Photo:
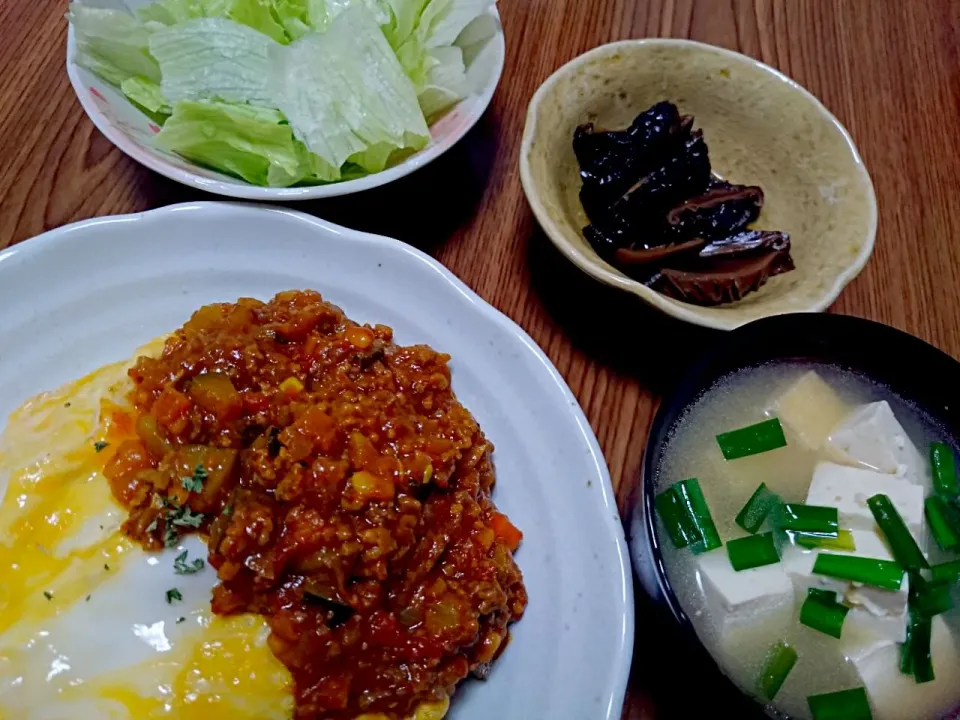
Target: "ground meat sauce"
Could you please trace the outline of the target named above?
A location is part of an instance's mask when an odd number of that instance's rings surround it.
[[[314,292],[286,292],[267,303],[249,299],[203,307],[167,341],[160,358],[140,357],[130,372],[137,439],[123,443],[105,470],[116,497],[130,509],[124,532],[150,550],[176,546],[184,532],[208,535],[209,561],[220,577],[212,601],[215,614],[259,613],[270,623],[270,648],[293,673],[297,718],[354,718],[364,713],[384,713],[391,718],[407,718],[421,702],[444,699],[470,671],[482,676],[507,642],[509,624],[522,616],[528,597],[512,555],[523,536],[489,499],[494,483],[490,442],[450,389],[449,357],[424,346],[395,346],[390,327],[360,327]]]

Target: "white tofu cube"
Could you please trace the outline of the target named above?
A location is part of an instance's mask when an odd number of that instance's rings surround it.
[[[796,380],[787,390],[769,405],[766,414],[770,416],[776,416],[786,428],[811,450],[818,450],[826,440],[830,433],[850,411],[850,406],[843,402],[834,390],[814,371],[809,371]]]
[[[890,498],[915,538],[922,545],[924,538],[924,489],[918,485],[902,481],[894,476],[865,469],[856,468],[825,462],[816,466],[806,500],[807,504],[838,508],[840,526],[845,529],[873,531],[875,527],[875,520],[866,500],[874,495],[883,493]]]
[[[857,635],[865,637],[873,637],[886,642],[903,643],[906,639],[906,632],[909,616],[906,608],[900,615],[892,614],[886,614],[878,615],[862,607],[854,607],[848,613],[844,621],[843,630],[843,637],[845,638],[851,635]]]
[[[821,553],[867,557],[889,561],[893,558],[884,542],[876,533],[869,531],[853,531],[856,549],[849,553],[832,550],[808,550],[796,547],[788,547],[784,552],[783,563],[785,571],[793,584],[804,598],[809,588],[827,589],[839,593],[847,604],[872,616],[877,620],[857,617],[854,621],[866,625],[873,625],[889,639],[902,642],[904,637],[909,586],[909,580],[905,577],[899,590],[893,591],[858,584],[814,573],[813,568],[817,555]]]
[[[722,634],[732,625],[756,622],[759,615],[782,611],[787,622],[792,615],[794,599],[793,587],[780,563],[739,571],[734,570],[729,559],[726,546],[700,556],[698,562],[700,581],[704,591],[708,614]]]
[[[929,484],[929,473],[927,464],[895,416],[888,402],[882,401],[863,405],[852,412],[831,433],[824,446],[827,455],[833,460],[841,464],[869,469],[903,478],[912,483],[925,486]]]
[[[901,674],[899,667],[899,647],[895,642],[871,637],[859,646],[845,647],[845,653],[857,669],[874,710],[874,720],[915,720],[919,718],[940,717],[957,702],[957,689],[960,685],[960,658],[955,639],[943,619],[938,616],[932,621],[931,655],[936,679],[928,683],[917,684],[912,676]]]

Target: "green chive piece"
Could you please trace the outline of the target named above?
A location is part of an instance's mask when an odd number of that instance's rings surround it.
[[[919,547],[893,503],[886,494],[878,494],[868,498],[867,503],[877,523],[890,546],[894,559],[905,568],[912,571],[916,571],[930,567]]]
[[[957,475],[955,458],[952,448],[947,444],[940,442],[932,442],[930,450],[934,489],[937,493],[953,497],[960,495],[960,483]]]
[[[839,529],[836,537],[832,537],[815,533],[793,532],[787,533],[797,545],[810,549],[815,549],[836,550],[848,552],[852,552],[856,550],[855,538],[850,530]]]
[[[905,571],[897,562],[856,556],[848,556],[825,553],[819,553],[815,561],[813,569],[814,573],[828,576],[894,591],[899,590],[902,584]]]
[[[775,698],[798,659],[798,652],[791,646],[782,640],[774,645],[769,652],[765,664],[757,681],[757,691],[764,700],[771,701]]]
[[[849,609],[837,601],[837,596],[836,592],[815,588],[811,588],[801,608],[799,619],[801,624],[838,639],[841,637],[843,624]]]
[[[772,531],[729,541],[726,546],[731,564],[735,571],[740,571],[772,564],[779,562],[780,558],[774,540]]]
[[[655,506],[659,516],[675,548],[679,549],[687,546],[702,539],[696,527],[695,521],[687,512],[685,507],[675,486],[670,487],[655,497]]]
[[[675,547],[680,548],[689,546],[696,555],[720,547],[722,544],[697,478],[691,478],[676,483],[658,496],[655,500],[656,507]]]
[[[941,549],[947,551],[955,551],[960,549],[960,511],[948,501],[940,496],[935,495],[925,499],[925,513],[930,526],[931,532],[936,542]]]
[[[786,446],[787,442],[780,423],[776,417],[772,419],[742,428],[717,435],[716,439],[723,455],[726,460],[732,460],[769,451]]]
[[[837,537],[838,531],[838,510],[834,507],[815,506],[796,503],[785,503],[777,509],[773,522],[776,527],[781,530],[790,530],[800,532],[813,533],[827,537]]]
[[[814,720],[872,720],[872,715],[866,693],[863,687],[826,694],[809,696],[807,700]]]
[[[930,647],[931,643],[932,621],[930,617],[924,617],[918,613],[911,611],[907,632],[906,641],[901,647],[900,669],[903,674],[913,675],[916,683],[923,683],[932,681],[935,677],[933,669]]]
[[[935,565],[931,567],[932,579],[933,582],[944,581],[954,583],[960,580],[960,560],[955,560]]]
[[[949,611],[953,606],[953,582],[948,580],[927,581],[921,576],[913,574],[910,581],[909,606],[911,610],[927,618]]]
[[[756,533],[772,510],[783,501],[778,495],[768,489],[765,483],[761,483],[738,514],[735,521],[740,527],[752,534]]]
[[[678,494],[688,513],[693,518],[701,539],[690,544],[694,554],[700,554],[721,547],[722,542],[701,489],[699,482],[696,478],[690,478],[676,484]]]

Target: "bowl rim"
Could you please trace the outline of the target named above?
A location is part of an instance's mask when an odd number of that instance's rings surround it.
[[[86,115],[106,138],[131,159],[169,179],[200,190],[228,197],[262,202],[307,200],[341,196],[376,188],[406,176],[427,165],[458,143],[477,123],[489,107],[503,74],[506,58],[505,36],[498,8],[494,3],[488,12],[496,19],[497,31],[490,41],[495,43],[495,60],[490,80],[475,96],[475,103],[457,130],[435,145],[432,138],[428,146],[393,166],[382,171],[359,178],[325,184],[298,187],[276,188],[253,185],[238,178],[233,181],[207,178],[177,167],[158,156],[143,149],[107,120],[80,77],[78,67],[75,61],[76,44],[74,28],[68,22],[66,67],[71,86]]]
[[[748,64],[785,83],[813,106],[823,118],[839,132],[865,185],[868,212],[866,232],[859,252],[817,301],[790,311],[768,313],[756,319],[797,312],[820,312],[827,309],[866,265],[875,247],[878,214],[875,190],[867,168],[849,132],[818,98],[801,85],[780,71],[755,58],[729,49],[691,40],[672,38],[646,38],[619,41],[599,46],[570,60],[555,71],[540,85],[529,103],[520,150],[520,177],[524,192],[537,220],[557,249],[575,265],[598,281],[634,294],[668,315],[693,324],[720,330],[731,330],[753,321],[729,317],[705,316],[698,306],[671,299],[613,269],[592,252],[588,253],[564,239],[559,229],[559,224],[553,220],[540,201],[539,189],[532,175],[530,156],[538,132],[539,110],[544,97],[560,80],[591,60],[610,54],[627,47],[693,47],[701,51],[725,56],[733,61]]]
[[[661,598],[680,630],[683,639],[703,661],[716,668],[725,685],[733,689],[757,708],[757,718],[765,718],[760,702],[740,689],[727,675],[701,641],[692,622],[682,607],[667,573],[657,527],[654,486],[665,441],[688,408],[723,376],[770,362],[810,361],[844,367],[874,380],[878,377],[851,366],[849,356],[859,357],[867,363],[880,362],[885,374],[890,376],[892,367],[916,367],[918,357],[923,364],[940,372],[905,374],[901,386],[889,385],[892,391],[910,401],[917,395],[929,396],[937,384],[932,376],[943,377],[942,372],[960,378],[960,361],[937,347],[907,332],[879,322],[855,316],[829,313],[789,313],[754,320],[729,333],[690,366],[658,406],[645,443],[640,468],[640,479],[631,510],[630,526],[634,534],[629,538],[632,560],[638,556],[633,544],[645,541]],[[933,404],[917,402],[918,408],[940,421],[956,443],[960,438],[960,390],[935,395],[944,408],[934,410]],[[870,347],[893,347],[891,355],[911,359],[871,360]],[[770,351],[772,334],[773,342],[807,348],[805,352],[782,354]],[[725,364],[739,354],[754,358],[734,369]],[[848,361],[831,360],[831,353]],[[634,564],[634,570],[640,578],[640,569]]]

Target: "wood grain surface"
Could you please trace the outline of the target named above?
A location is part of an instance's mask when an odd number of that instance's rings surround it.
[[[508,48],[506,70],[489,112],[468,138],[433,165],[391,186],[345,199],[302,204],[296,207],[352,227],[395,236],[429,251],[482,296],[525,328],[550,356],[581,401],[606,455],[623,511],[635,486],[644,442],[659,393],[669,388],[682,364],[715,336],[669,321],[630,298],[592,282],[563,260],[538,228],[524,198],[518,176],[518,152],[527,104],[535,89],[555,68],[591,47],[617,39],[656,36],[686,37],[738,50],[781,69],[819,97],[850,130],[872,175],[880,208],[879,234],[872,261],[835,304],[835,311],[868,317],[907,330],[960,358],[960,161],[956,125],[960,109],[960,0],[503,0],[500,7]],[[70,87],[65,71],[66,3],[59,0],[0,0],[0,248],[69,222],[95,216],[143,210],[185,200],[214,198],[184,188],[144,169],[112,147],[87,120]],[[660,663],[658,642],[670,642],[646,621],[651,610],[638,599],[636,654],[624,719],[686,717],[665,679],[679,670]]]

